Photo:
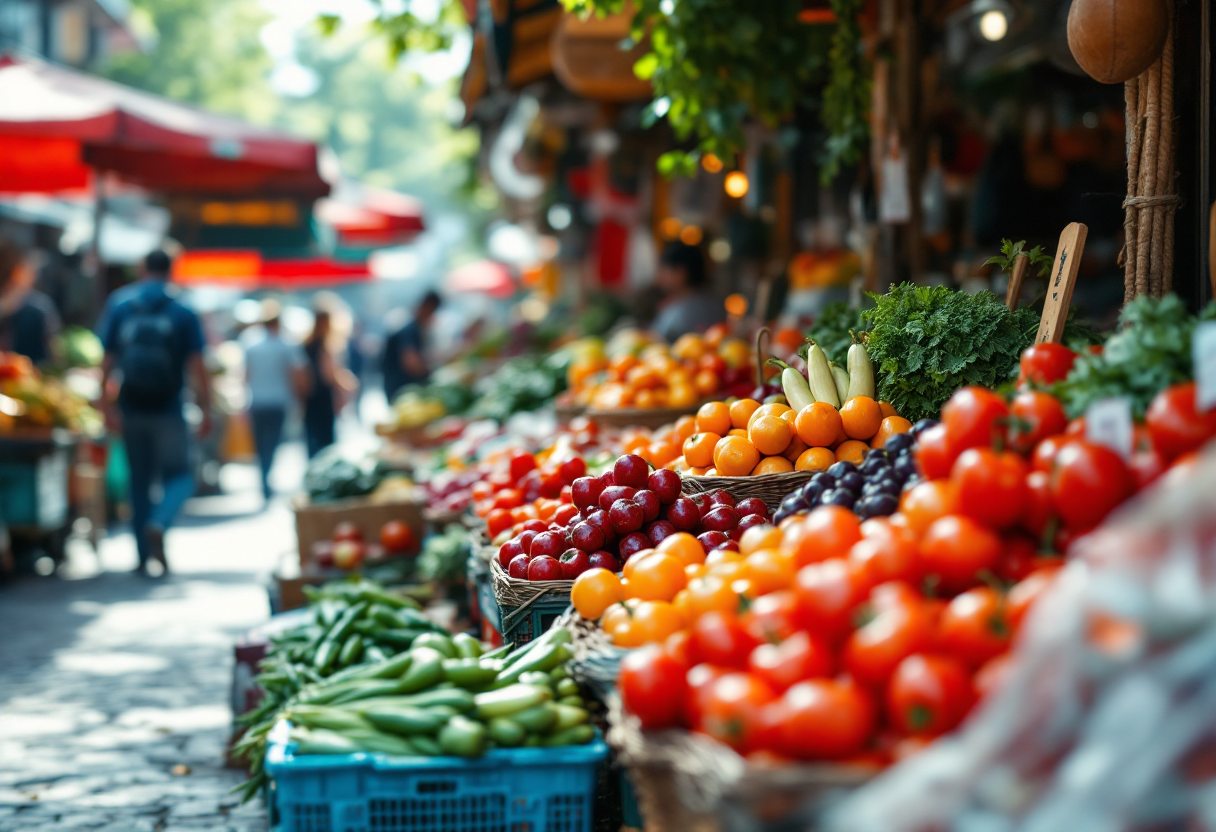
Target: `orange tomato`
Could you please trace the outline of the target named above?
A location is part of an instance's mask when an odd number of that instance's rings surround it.
[[[706,553],[701,543],[691,534],[684,532],[679,532],[669,536],[659,543],[656,551],[674,556],[686,566],[701,564],[706,561]]]
[[[707,329],[703,337],[707,345],[714,349],[718,349],[722,344],[724,340],[730,333],[730,326],[724,323],[719,323],[711,326]]]
[[[649,438],[641,434],[636,434],[625,439],[623,446],[625,453],[630,454],[635,454],[649,444]]]
[[[714,467],[720,476],[730,477],[735,476],[747,476],[755,468],[759,461],[760,455],[755,446],[747,438],[735,436],[727,436],[718,442],[714,449],[713,456]]]
[[[731,338],[726,340],[718,347],[718,352],[731,368],[743,367],[752,361],[752,354],[749,345],[740,339]]]
[[[957,509],[957,497],[954,486],[947,479],[921,482],[902,494],[899,510],[907,524],[918,536],[922,535],[935,520],[946,515],[955,513]]]
[[[688,438],[684,443],[682,448],[684,457],[688,464],[693,467],[707,467],[713,463],[715,449],[722,437],[716,433],[708,432],[699,432]]]
[[[617,381],[623,381],[629,370],[635,367],[640,363],[636,357],[631,355],[626,354],[615,357],[609,361],[609,373],[612,378]]]
[[[678,447],[672,443],[664,442],[653,443],[644,448],[639,455],[648,462],[656,467],[662,467],[676,458],[679,454]]]
[[[816,471],[825,470],[836,462],[836,456],[830,448],[820,447],[813,447],[804,452],[795,463],[795,470],[804,471]]]
[[[746,429],[751,416],[761,405],[756,400],[749,398],[743,398],[731,403],[729,407],[729,412],[732,428]]]
[[[809,447],[825,447],[832,444],[841,431],[842,419],[839,411],[826,402],[815,402],[808,405],[797,414],[795,424],[798,435]]]
[[[881,401],[879,403],[880,410],[884,418],[898,415],[894,407],[889,402]]]
[[[622,576],[626,581],[631,580],[635,571],[646,557],[657,554],[656,550],[652,549],[645,549],[636,553],[627,560],[624,565],[622,571]]]
[[[731,421],[728,407],[724,402],[714,401],[703,404],[696,414],[696,425],[698,432],[706,432],[723,436],[731,429]]]
[[[673,382],[669,390],[668,401],[668,406],[681,409],[690,408],[700,400],[700,395],[694,385],[690,383],[677,383]]]
[[[712,611],[717,611],[730,615],[737,612],[740,600],[730,587],[730,581],[718,576],[711,574],[690,581],[686,590],[688,607],[692,615],[690,621]]]
[[[752,420],[748,429],[748,438],[758,451],[764,455],[778,455],[785,451],[788,447],[792,438],[793,430],[789,423],[779,416],[770,415],[760,417]]]
[[[707,353],[707,345],[700,335],[689,333],[679,337],[671,347],[671,354],[681,360],[697,361]]]
[[[682,416],[674,422],[673,430],[674,438],[681,444],[696,432],[696,421],[694,416]]]
[[[632,634],[643,644],[663,641],[686,625],[684,617],[671,602],[663,600],[647,600],[639,604],[632,621]]]
[[[695,375],[693,381],[693,385],[696,391],[703,397],[715,394],[719,389],[719,378],[712,370],[700,370]]]
[[[571,601],[578,613],[585,619],[594,620],[600,618],[611,605],[622,600],[624,596],[620,578],[609,570],[598,568],[587,571],[578,576],[571,589]]]
[[[664,384],[664,379],[656,369],[646,365],[640,365],[630,369],[626,374],[625,382],[636,389],[656,389]]]
[[[791,462],[783,456],[769,456],[762,459],[752,471],[751,475],[756,476],[768,474],[775,474],[792,472],[794,468]]]
[[[745,556],[764,548],[774,548],[780,546],[782,542],[782,534],[779,529],[768,525],[759,525],[748,529],[739,540],[740,553]]]
[[[738,579],[746,576],[746,566],[742,559],[735,560],[723,561],[712,565],[709,569],[709,576],[717,577],[728,584]]]
[[[785,412],[792,410],[788,405],[777,403],[770,403],[768,404],[763,404],[753,412],[748,421],[747,427],[750,431],[751,426],[759,419],[765,416],[772,416],[779,417]]]
[[[854,440],[849,440],[840,444],[837,448],[835,452],[836,459],[851,462],[859,466],[863,461],[866,453],[871,448],[865,442]]]
[[[777,548],[759,550],[746,557],[747,577],[750,579],[757,594],[761,595],[792,586],[796,572],[795,559],[793,553]]]
[[[909,420],[898,416],[888,416],[883,419],[877,432],[870,443],[873,448],[882,448],[890,437],[898,434],[910,432],[912,425]]]
[[[795,432],[791,440],[790,444],[782,455],[784,457],[793,464],[797,462],[798,458],[810,447]]]
[[[675,556],[657,552],[642,559],[629,577],[629,595],[638,599],[670,601],[687,584],[687,576],[684,570],[685,564]]]
[[[601,629],[610,634],[613,628],[624,622],[629,622],[639,602],[632,600],[622,600],[609,606],[601,616]]]
[[[869,397],[863,396],[855,396],[840,407],[840,415],[844,432],[850,439],[868,440],[874,436],[879,429],[883,417],[878,403]]]
[[[706,554],[706,565],[710,570],[722,563],[735,562],[741,563],[746,559],[741,553],[733,551],[729,549],[715,549]]]
[[[685,571],[689,581],[695,578],[703,576],[708,573],[708,567],[703,563],[695,563],[697,564],[686,565]]]

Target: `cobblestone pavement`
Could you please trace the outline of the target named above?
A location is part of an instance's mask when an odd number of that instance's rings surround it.
[[[295,543],[290,513],[282,501],[262,512],[251,466],[225,468],[226,496],[192,500],[166,542],[172,573],[164,579],[128,574],[136,563],[131,537],[123,533],[104,540],[99,557],[81,541],[58,577],[21,579],[0,588],[0,831],[93,830],[109,832],[257,832],[266,828],[265,811],[259,801],[240,807],[228,791],[243,780],[242,772],[224,768],[224,746],[230,730],[229,692],[233,638],[269,615],[265,580],[277,561]]]

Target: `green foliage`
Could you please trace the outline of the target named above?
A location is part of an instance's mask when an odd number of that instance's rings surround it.
[[[859,18],[863,5],[862,0],[832,0],[832,8],[838,21],[834,32],[829,56],[830,68],[829,80],[823,94],[823,122],[829,133],[821,175],[823,182],[830,182],[844,165],[856,165],[864,151],[869,133],[868,117],[870,108],[870,83],[864,58]]]
[[[437,5],[433,3],[417,4],[426,8],[426,13],[418,14],[413,1],[386,3],[382,0],[371,0],[377,16],[371,22],[372,30],[387,43],[391,57],[395,61],[410,51],[434,52],[450,48],[456,32],[466,25],[464,9],[460,0],[441,0]],[[317,24],[324,35],[334,35],[341,23],[340,17],[331,13],[318,16]]]
[[[821,346],[829,360],[846,367],[848,349],[853,343],[853,333],[859,334],[867,328],[862,310],[855,308],[844,302],[835,302],[827,304],[806,333],[806,338]],[[805,361],[810,344],[805,344],[798,349],[800,355]]]
[[[425,539],[422,551],[418,558],[416,575],[421,580],[445,583],[460,583],[466,578],[468,557],[470,553],[469,534],[458,524],[452,524],[440,535],[433,535]]]
[[[1009,379],[1018,363],[1022,350],[1032,344],[1040,316],[1028,307],[1011,313],[991,291],[971,295],[944,287],[919,287],[905,282],[883,295],[871,295],[877,305],[862,314],[870,328],[865,344],[877,369],[879,398],[891,403],[899,414],[911,420],[937,416],[941,407],[954,391],[969,384],[995,387]]]
[[[995,256],[986,261],[984,265],[996,265],[1005,273],[1012,274],[1017,258],[1024,255],[1029,258],[1028,270],[1039,278],[1048,275],[1053,264],[1053,257],[1044,253],[1041,245],[1027,251],[1024,249],[1026,240],[1015,242],[1003,238],[1001,246],[1001,255]]]
[[[1130,397],[1134,418],[1141,419],[1155,394],[1170,385],[1189,380],[1193,375],[1192,337],[1198,320],[1188,313],[1180,299],[1172,294],[1160,299],[1141,296],[1126,306],[1120,316],[1121,330],[1107,341],[1102,354],[1081,353],[1068,377],[1053,388],[1053,393],[1061,399],[1070,417],[1082,416],[1093,401],[1106,397],[1125,396]],[[1216,305],[1209,305],[1200,316],[1206,320],[1216,315]]]

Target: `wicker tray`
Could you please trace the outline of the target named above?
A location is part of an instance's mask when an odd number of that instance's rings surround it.
[[[512,578],[506,572],[495,557],[490,560],[491,584],[502,614],[502,626],[501,631],[505,636],[511,629],[515,621],[530,613],[532,606],[543,600],[550,601],[563,599],[569,604],[570,592],[574,582],[570,580],[542,581],[531,581]]]
[[[737,500],[757,497],[763,500],[770,511],[774,511],[787,496],[810,481],[816,471],[796,471],[792,472],[743,477],[682,476],[682,492],[686,494],[704,493],[719,490],[724,490]]]
[[[642,732],[637,719],[624,714],[615,696],[609,707],[608,741],[625,767],[637,795],[647,832],[771,832],[815,829],[819,818],[830,805],[867,782],[877,773],[875,769],[828,764],[798,764],[766,768],[749,763],[733,750],[704,735],[682,730]]]
[[[571,646],[574,656],[567,666],[572,676],[580,683],[591,689],[600,701],[608,703],[614,693],[621,659],[629,652],[625,649],[616,647],[595,621],[587,621],[572,608],[554,624],[568,630],[572,636]]]
[[[628,409],[614,410],[602,410],[588,409],[585,414],[602,426],[622,428],[641,427],[655,429],[674,422],[682,416],[694,414],[698,407],[687,408]]]

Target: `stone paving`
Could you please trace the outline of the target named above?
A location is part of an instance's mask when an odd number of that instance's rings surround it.
[[[224,768],[224,746],[230,730],[229,692],[233,638],[269,615],[265,581],[278,559],[295,543],[290,512],[282,500],[263,512],[251,466],[225,468],[226,496],[191,500],[180,525],[169,533],[167,547],[172,573],[164,579],[128,574],[136,562],[131,537],[121,533],[104,540],[98,556],[85,543],[74,541],[70,560],[57,577],[20,579],[0,588],[0,830],[6,832],[50,830],[104,832],[256,832],[266,829],[265,810],[259,801],[241,807],[228,791],[244,779],[241,771]],[[296,450],[293,466],[297,483],[302,460]]]

